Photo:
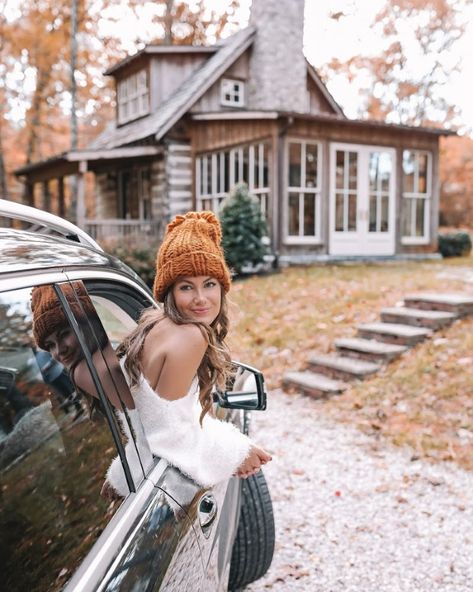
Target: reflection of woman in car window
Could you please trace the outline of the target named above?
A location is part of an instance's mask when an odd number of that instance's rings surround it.
[[[31,304],[33,319],[33,333],[37,346],[48,353],[68,371],[70,378],[78,390],[85,395],[92,414],[96,409],[101,410],[97,392],[78,340],[66,317],[61,303],[52,285],[44,285],[33,289],[31,297]],[[105,366],[104,358],[111,347],[84,286],[81,282],[73,282],[69,284],[62,284],[61,289],[65,296],[73,314],[78,323],[87,345],[93,356],[94,364],[101,378],[106,378],[109,368]],[[105,391],[112,404],[119,409],[123,408],[113,388]],[[112,361],[117,358],[112,351],[109,357]]]
[[[230,276],[220,244],[221,232],[218,220],[212,212],[189,212],[170,223],[157,257],[157,273],[154,286],[154,294],[157,300],[164,303],[164,311],[153,309],[145,312],[137,327],[121,345],[118,352],[123,358],[122,363],[129,380],[135,405],[139,413],[152,452],[168,461],[204,487],[210,486],[235,474],[247,478],[272,458],[267,452],[256,446],[230,423],[219,421],[213,416],[212,393],[215,386],[224,387],[229,374],[230,358],[224,341],[228,328],[226,294],[230,287]],[[119,493],[124,494],[126,489],[120,465],[117,459],[108,472],[108,480]]]

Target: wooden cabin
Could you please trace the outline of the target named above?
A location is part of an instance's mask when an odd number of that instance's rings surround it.
[[[193,209],[211,209],[218,212],[221,203],[237,182],[246,181],[267,219],[272,249],[282,262],[303,262],[342,257],[425,256],[436,251],[439,201],[439,137],[448,131],[348,119],[304,56],[302,48],[304,0],[253,0],[249,27],[210,47],[150,45],[110,68],[105,74],[114,78],[116,85],[116,118],[85,150],[65,153],[50,160],[26,166],[16,172],[30,186],[41,181],[46,192],[49,180],[75,174],[79,177],[78,223],[97,239],[134,233],[147,237],[160,236],[171,216]],[[93,203],[86,209],[84,201],[84,172],[94,172],[95,190]]]

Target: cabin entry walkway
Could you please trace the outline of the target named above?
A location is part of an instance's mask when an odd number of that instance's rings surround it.
[[[315,354],[308,361],[309,368],[304,371],[287,373],[283,378],[283,387],[292,388],[309,396],[317,398],[340,394],[348,387],[347,381],[364,379],[377,373],[384,364],[388,364],[410,348],[432,336],[434,332],[445,327],[457,319],[473,314],[473,296],[461,294],[429,294],[413,294],[404,298],[404,306],[381,309],[381,322],[361,324],[357,329],[357,336],[352,338],[337,339],[334,343],[337,354]]]

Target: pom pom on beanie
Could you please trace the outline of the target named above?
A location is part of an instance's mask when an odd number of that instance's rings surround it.
[[[220,224],[214,213],[209,211],[189,212],[184,215],[179,215],[168,224],[164,238],[157,255],[156,268],[156,274],[153,291],[156,299],[162,303],[166,293],[179,277],[188,276],[206,276],[213,277],[219,281],[226,293],[230,290],[231,276],[225,261],[221,243],[222,234]]]

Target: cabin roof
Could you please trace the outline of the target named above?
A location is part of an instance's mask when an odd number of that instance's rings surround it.
[[[104,73],[105,76],[114,75],[119,71],[142,55],[177,55],[191,54],[195,55],[216,53],[220,49],[220,45],[216,44],[212,46],[174,45],[157,45],[152,44],[144,46],[144,48],[133,54],[126,57],[107,69]]]
[[[175,93],[160,105],[156,111],[140,119],[117,128],[115,122],[111,125],[90,144],[88,148],[92,149],[103,148],[113,148],[133,143],[152,136],[158,142],[192,106],[244,52],[252,44],[256,31],[256,27],[247,27],[228,38],[221,45],[217,46],[218,50],[179,87]]]

